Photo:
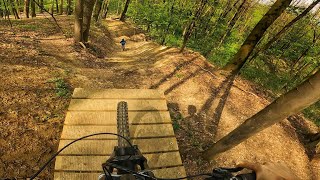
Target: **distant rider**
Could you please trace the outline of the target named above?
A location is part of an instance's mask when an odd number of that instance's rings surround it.
[[[120,43],[122,46],[123,51],[125,51],[125,47],[126,43],[125,39],[122,39],[120,42]]]

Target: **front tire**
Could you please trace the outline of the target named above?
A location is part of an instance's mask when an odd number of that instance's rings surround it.
[[[130,137],[128,119],[128,107],[127,102],[122,101],[118,103],[117,110],[117,133],[122,136],[126,138],[130,141]],[[118,147],[127,147],[131,146],[129,144],[124,138],[118,137]]]

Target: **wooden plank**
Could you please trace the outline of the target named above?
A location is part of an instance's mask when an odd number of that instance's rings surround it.
[[[87,173],[75,172],[54,172],[54,179],[57,180],[97,180],[100,174],[102,174],[102,172],[100,173],[91,173],[85,172]],[[183,166],[177,166],[179,167],[166,168],[160,169],[156,169],[152,170],[152,171],[157,178],[177,178],[184,177],[187,175]]]
[[[161,137],[174,136],[174,134],[173,129],[171,124],[153,124],[151,125],[131,125],[129,128],[130,133],[130,137],[135,138]],[[107,132],[110,133],[117,133],[117,129],[116,126],[72,126],[64,125],[63,130],[61,135],[61,139],[77,139],[81,137],[86,136],[90,134]],[[91,137],[88,139],[116,139],[116,137],[115,136],[107,135],[100,135],[102,136]]]
[[[98,180],[98,178],[101,173],[89,173],[73,172],[54,172],[54,180]]]
[[[131,110],[135,111],[140,110],[146,110],[153,111],[162,110],[166,111],[167,109],[167,105],[165,100],[143,100],[113,99],[72,99],[69,106],[69,111],[75,111],[75,110],[79,111],[83,110],[84,111],[116,111],[118,102],[123,101],[123,100],[128,102],[128,109]]]
[[[110,155],[113,151],[114,146],[117,146],[117,140],[82,140],[80,141],[75,143],[71,146],[68,147],[68,148],[61,152],[61,155],[77,155],[81,154],[86,155]],[[142,153],[150,153],[170,151],[179,151],[177,142],[175,138],[153,138],[151,139],[133,139],[132,142],[134,145],[138,145],[139,148]],[[67,144],[71,142],[71,140],[60,140],[59,146],[59,150],[65,146]]]
[[[55,166],[55,170],[57,171],[61,170],[70,171],[101,171],[101,164],[105,162],[109,157],[107,156],[58,156],[56,159]],[[169,152],[165,153],[147,154],[143,155],[148,159],[148,164],[150,168],[160,168],[165,167],[180,166],[183,164],[182,163],[179,152]]]
[[[148,160],[149,167],[153,169],[156,176],[164,178],[176,178],[185,176],[185,172],[178,149],[178,145],[174,135],[171,118],[167,110],[167,106],[164,94],[156,90],[145,89],[141,90],[124,89],[120,90],[113,89],[109,90],[97,90],[76,88],[73,94],[73,98],[70,103],[59,145],[59,150],[72,140],[89,134],[105,132],[117,133],[116,122],[116,111],[118,102],[123,101],[128,101],[129,114],[130,134],[133,144],[137,144],[142,152]],[[101,170],[101,164],[107,160],[117,142],[117,137],[108,135],[102,135],[83,140],[76,143],[66,149],[56,158],[55,169],[55,179],[97,179]]]
[[[164,93],[157,90],[151,89],[91,89],[75,88],[73,94],[72,98],[81,98],[81,99],[85,98],[96,99],[96,98],[101,99],[139,99],[165,99]]]
[[[180,166],[178,167],[174,167],[170,168],[156,169],[151,171],[154,173],[155,177],[162,178],[168,178],[172,179],[173,178],[177,178],[186,177],[186,172],[184,166]]]
[[[116,111],[112,112],[104,112],[106,111],[98,112],[93,112],[73,111],[68,111],[66,117],[64,124],[71,125],[77,124],[81,125],[116,125],[116,118],[117,114]],[[132,112],[132,111],[128,113],[129,120],[129,124],[146,124],[167,123],[172,123],[169,113],[164,111],[146,111]]]

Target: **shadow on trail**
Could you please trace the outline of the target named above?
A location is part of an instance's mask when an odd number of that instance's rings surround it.
[[[316,147],[318,143],[316,143],[320,141],[320,136],[319,132],[317,133],[313,133],[306,122],[301,116],[297,115],[292,115],[287,118],[290,124],[294,129],[293,131],[294,131],[298,138],[298,139],[303,146],[304,146],[306,154],[308,155],[309,159],[312,159],[316,154]],[[293,128],[287,127],[285,126],[289,126],[283,123],[280,124],[285,127],[286,128],[284,128],[289,135],[289,137],[291,133],[289,131]]]
[[[151,86],[150,85],[150,89],[155,89],[157,88],[165,82],[166,82],[168,78],[172,78],[180,69],[188,65],[197,59],[200,56],[196,56],[198,57],[195,57],[188,61],[186,61],[178,65],[174,70],[174,71],[169,74],[165,76],[157,83]]]
[[[192,73],[188,76],[184,78],[180,81],[176,83],[170,87],[166,90],[164,92],[165,95],[169,94],[171,92],[175,89],[177,88],[183,84],[188,80],[196,76],[196,74],[197,76],[200,71],[201,73],[201,69],[197,69],[196,71]]]
[[[220,84],[218,88],[212,90],[212,93],[210,97],[209,97],[201,108],[199,112],[199,114],[208,114],[209,110],[213,106],[214,102],[219,97],[219,101],[214,111],[213,116],[206,124],[207,128],[208,131],[214,133],[212,134],[216,134],[216,130],[219,124],[223,110],[225,106],[228,97],[235,78],[236,76],[235,74],[231,74]],[[222,93],[221,97],[219,95]]]
[[[153,61],[159,58],[157,56],[173,48],[171,47],[166,47],[158,51],[151,52],[145,55],[148,55],[145,59]]]

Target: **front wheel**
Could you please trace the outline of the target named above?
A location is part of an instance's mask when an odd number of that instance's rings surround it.
[[[127,102],[122,101],[118,103],[117,110],[117,133],[122,136],[126,138],[130,141],[129,129],[128,118],[128,107]],[[127,147],[131,146],[129,144],[124,138],[118,137],[118,147]]]

